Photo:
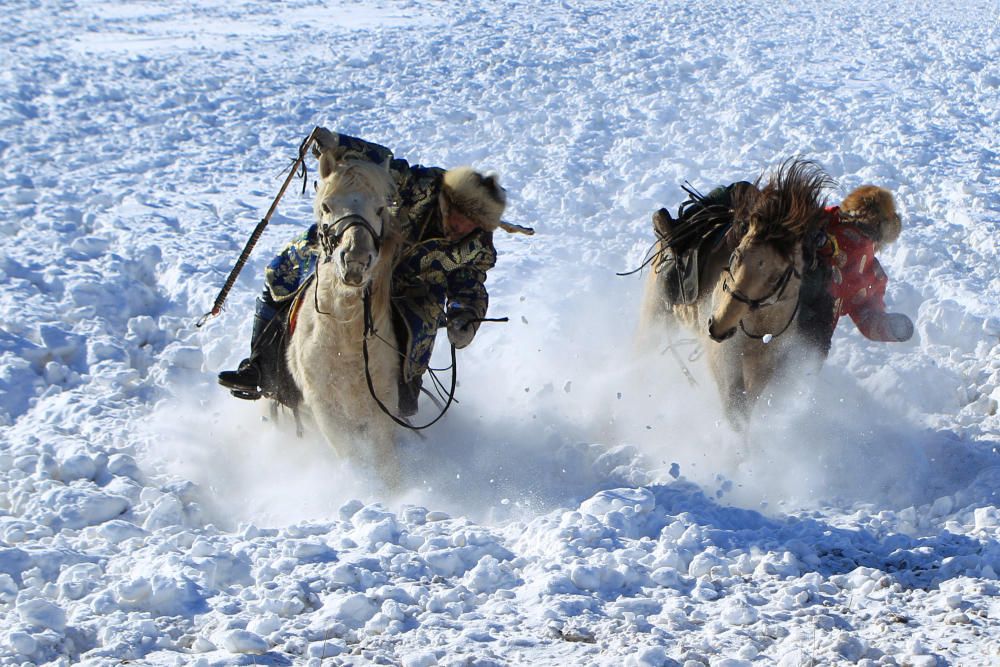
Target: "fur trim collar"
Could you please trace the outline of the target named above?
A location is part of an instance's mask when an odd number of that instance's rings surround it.
[[[852,191],[843,201],[840,206],[840,215],[841,219],[857,226],[880,247],[893,243],[898,237],[901,231],[901,220],[896,211],[893,195],[888,190],[872,185],[863,185]]]
[[[455,208],[486,231],[495,231],[500,225],[502,216],[506,203],[506,192],[499,184],[496,173],[485,176],[468,167],[458,167],[446,171],[443,178],[442,191],[451,206]]]

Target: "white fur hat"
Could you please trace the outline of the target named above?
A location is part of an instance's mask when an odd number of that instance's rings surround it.
[[[506,192],[499,184],[497,174],[482,175],[470,167],[464,166],[448,170],[444,173],[442,191],[450,205],[485,230],[492,232],[500,225],[506,202]]]

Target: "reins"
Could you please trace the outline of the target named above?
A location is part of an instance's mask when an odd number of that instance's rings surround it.
[[[364,319],[364,332],[362,346],[366,380],[371,397],[382,411],[397,424],[412,431],[421,431],[437,423],[445,414],[455,400],[455,392],[457,385],[457,357],[455,345],[450,344],[451,368],[451,383],[447,393],[447,400],[437,416],[426,424],[416,426],[392,413],[377,394],[370,370],[370,358],[368,346],[368,338],[375,337],[387,343],[386,339],[381,338],[375,328],[371,308],[371,296],[369,288],[365,288],[363,297]],[[506,322],[509,318],[479,318],[472,321],[483,322]],[[434,372],[430,370],[432,377],[436,384],[440,385]]]
[[[366,382],[371,396],[381,410],[397,424],[413,431],[418,431],[428,428],[442,418],[454,400],[454,395],[457,384],[457,374],[456,351],[452,344],[451,348],[451,367],[452,371],[451,386],[446,404],[436,418],[426,424],[419,426],[414,426],[391,412],[377,395],[370,370],[370,359],[368,341],[370,337],[377,335],[372,314],[370,289],[366,287],[363,294],[363,305],[364,329],[362,345]]]
[[[616,272],[617,276],[629,276],[639,272],[651,264],[654,264],[654,272],[658,273],[664,263],[663,258],[668,249],[677,252],[674,248],[683,248],[689,240],[699,235],[706,238],[720,228],[732,226],[731,212],[727,207],[717,204],[705,205],[706,196],[697,191],[690,183],[686,182],[681,187],[689,195],[689,199],[682,203],[678,211],[678,217],[672,220],[672,225],[668,233],[655,232],[657,239],[646,252],[643,260],[638,268],[625,272]],[[684,214],[693,206],[701,206],[693,213],[688,215]]]
[[[365,376],[370,395],[382,412],[398,425],[413,431],[420,431],[430,427],[441,419],[456,400],[455,395],[457,384],[457,357],[455,345],[451,345],[450,355],[451,383],[446,393],[447,398],[438,415],[426,424],[415,426],[392,412],[378,396],[370,370],[370,362],[369,339],[374,337],[391,346],[385,339],[379,336],[374,324],[371,302],[372,298],[370,287],[365,286],[362,297],[363,321],[362,354],[364,362]],[[379,252],[384,239],[382,234],[377,233],[374,228],[363,215],[352,213],[339,218],[332,223],[323,224],[317,231],[324,258],[316,264],[316,285],[313,290],[315,312],[319,314],[332,317],[334,313],[321,311],[318,300],[320,265],[329,261],[344,235],[352,227],[359,226],[365,229],[371,236],[375,245],[376,252]],[[507,322],[508,318],[479,318],[469,322]],[[433,380],[439,389],[444,387],[430,369]],[[406,357],[401,351],[396,350],[397,354]]]

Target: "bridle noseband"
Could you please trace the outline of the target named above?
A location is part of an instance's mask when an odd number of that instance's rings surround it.
[[[801,274],[791,263],[770,292],[762,298],[754,299],[750,298],[739,290],[731,287],[728,279],[724,279],[723,290],[728,293],[737,301],[746,304],[752,312],[765,307],[770,306],[780,301],[789,283],[792,276],[801,279]],[[730,279],[735,280],[730,265],[725,270]]]
[[[781,299],[792,277],[801,280],[803,275],[795,268],[794,263],[790,263],[788,267],[768,294],[758,299],[752,299],[740,291],[730,286],[729,279],[735,280],[731,268],[733,261],[739,256],[738,251],[734,251],[725,270],[728,277],[723,280],[723,291],[731,295],[733,299],[748,306],[749,310],[753,312],[778,303]],[[772,339],[778,337],[787,330],[796,316],[799,304],[798,299],[793,312],[785,326],[778,333],[770,335]],[[746,329],[741,318],[738,325],[744,334],[751,338],[762,339],[766,336],[751,333]]]
[[[360,226],[370,234],[374,243],[375,252],[379,253],[384,239],[383,235],[384,229],[379,233],[363,215],[352,213],[341,217],[330,223],[320,223],[317,230],[319,241],[328,262],[332,258],[335,248],[339,246],[346,232],[353,227]],[[381,208],[376,212],[381,215]]]

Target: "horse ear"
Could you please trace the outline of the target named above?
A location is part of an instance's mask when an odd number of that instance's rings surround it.
[[[322,179],[326,179],[332,172],[335,164],[335,159],[331,151],[324,150],[320,153],[319,160],[319,172]]]
[[[670,230],[669,227],[671,220],[670,214],[664,207],[653,213],[652,220],[654,230],[658,237],[664,237],[668,236]]]

